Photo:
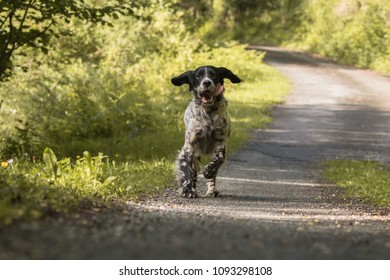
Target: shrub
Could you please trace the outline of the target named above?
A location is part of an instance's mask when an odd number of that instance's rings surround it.
[[[48,55],[32,51],[26,57],[22,57],[20,63],[30,63],[29,72],[20,72],[12,79],[2,84],[0,91],[0,98],[3,102],[0,112],[1,118],[0,134],[1,142],[0,151],[6,159],[13,155],[40,154],[43,147],[48,146],[59,152],[61,156],[81,154],[85,149],[96,152],[109,150],[111,155],[119,152],[111,149],[112,144],[102,148],[100,143],[108,144],[107,138],[112,142],[126,140],[120,149],[123,154],[127,145],[129,154],[137,153],[139,140],[149,133],[171,131],[173,127],[180,131],[182,115],[185,104],[190,96],[182,93],[183,89],[173,87],[170,83],[171,77],[188,69],[195,68],[203,64],[212,64],[229,67],[241,75],[243,79],[249,82],[262,80],[261,54],[245,50],[245,46],[234,43],[211,47],[190,35],[185,26],[183,14],[164,1],[154,1],[146,8],[140,9],[134,17],[120,17],[112,22],[112,26],[98,26],[91,23],[84,25],[76,17],[67,21],[62,27],[72,34],[69,38],[60,37],[51,41]],[[83,143],[87,143],[90,147],[86,149]],[[91,146],[94,142],[100,149]]]
[[[1,84],[0,99],[3,103],[0,110],[1,120],[0,134],[3,153],[10,154],[37,153],[45,146],[59,147],[73,139],[110,138],[125,134],[132,138],[146,130],[152,130],[163,125],[175,125],[177,118],[170,117],[178,114],[176,104],[180,103],[180,98],[174,95],[169,80],[172,75],[184,69],[194,54],[202,45],[198,40],[190,38],[181,20],[181,15],[173,12],[172,7],[164,5],[164,1],[153,1],[148,8],[140,10],[136,17],[122,17],[115,21],[112,26],[82,25],[77,18],[70,19],[68,24],[64,22],[62,27],[72,33],[73,37],[59,38],[52,40],[48,55],[32,51],[20,63],[30,63],[28,73],[19,72],[13,79]]]
[[[378,0],[315,0],[309,1],[305,0],[251,1],[222,0],[216,1],[206,1],[199,1],[208,5],[192,5],[198,10],[194,14],[203,25],[199,34],[211,42],[233,39],[251,43],[286,46],[331,57],[342,63],[354,65],[359,67],[375,69],[390,74],[390,2]]]
[[[315,0],[306,6],[305,17],[303,24],[305,32],[301,35],[302,41],[294,44],[302,48],[334,58],[340,62],[366,68],[376,69],[390,74],[390,22],[389,18],[390,12],[390,5],[386,2],[375,0],[358,1],[354,0],[332,1]]]

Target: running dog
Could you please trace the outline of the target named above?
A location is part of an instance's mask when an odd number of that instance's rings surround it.
[[[187,71],[178,76],[171,79],[172,84],[176,86],[189,85],[189,91],[193,94],[193,98],[186,109],[184,116],[185,130],[185,142],[176,160],[176,178],[180,193],[184,197],[195,198],[199,197],[196,191],[197,174],[200,169],[200,155],[212,154],[212,159],[204,168],[203,175],[207,180],[207,189],[206,196],[219,197],[220,193],[216,189],[216,179],[218,171],[226,157],[227,141],[230,134],[231,126],[228,111],[227,112],[228,103],[224,96],[224,79],[228,79],[233,83],[239,83],[243,81],[230,70],[224,67],[202,66],[193,71]]]

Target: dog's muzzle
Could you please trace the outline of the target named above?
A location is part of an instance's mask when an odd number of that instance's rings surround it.
[[[224,86],[218,83],[213,90],[206,89],[208,90],[203,91],[199,94],[201,102],[204,105],[211,105],[214,103],[215,97],[219,96],[220,95],[224,92]]]

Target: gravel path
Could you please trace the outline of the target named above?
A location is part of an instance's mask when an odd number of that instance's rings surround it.
[[[224,197],[216,199],[202,197],[196,200],[178,198],[173,190],[168,190],[161,196],[138,203],[129,203],[128,209],[86,211],[77,218],[69,220],[50,220],[34,224],[19,224],[0,230],[0,259],[25,259],[390,259],[390,215],[357,202],[341,199],[339,190],[325,182],[321,173],[321,162],[327,159],[375,159],[390,165],[390,79],[371,72],[337,65],[330,62],[295,53],[273,48],[260,48],[268,51],[265,61],[287,75],[293,84],[293,89],[285,104],[274,109],[275,122],[266,129],[254,131],[253,140],[229,158],[220,173],[218,186]]]

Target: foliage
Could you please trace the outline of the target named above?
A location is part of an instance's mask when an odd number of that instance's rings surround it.
[[[46,0],[2,0],[0,7],[0,81],[10,76],[13,64],[12,57],[15,51],[26,45],[30,47],[38,48],[44,53],[48,53],[48,46],[50,38],[54,36],[65,35],[70,35],[66,31],[53,28],[55,25],[64,21],[68,22],[69,18],[76,17],[86,22],[95,22],[108,23],[105,17],[110,15],[118,17],[118,14],[126,14],[132,11],[134,4],[130,4],[116,3],[112,5],[108,5],[98,8],[84,0],[56,0],[52,1]]]
[[[109,23],[105,18],[111,15],[118,18],[118,14],[126,14],[132,12],[133,4],[122,4],[118,3],[98,8],[89,4],[84,0],[48,1],[50,0],[2,0],[0,8],[0,82],[11,75],[13,63],[12,57],[16,51],[22,47],[26,46],[38,48],[44,53],[48,53],[48,46],[50,38],[54,36],[64,35],[70,35],[67,31],[53,28],[55,25],[64,21],[68,22],[70,17],[75,17],[87,22],[99,22],[104,24]],[[23,51],[18,55],[26,55]],[[28,70],[24,66],[23,70]]]
[[[390,2],[378,0],[298,0],[254,1],[221,0],[215,1],[201,0],[194,3],[208,3],[208,5],[193,5],[198,13],[193,13],[203,24],[199,34],[211,41],[235,39],[243,42],[277,45],[282,45],[324,55],[333,58],[342,63],[378,70],[390,74]]]
[[[301,7],[305,0],[268,0],[262,1],[240,0],[200,0],[198,1],[191,1],[196,12],[193,12],[193,16],[197,18],[203,25],[199,30],[199,35],[212,42],[217,42],[223,40],[229,40],[233,39],[251,43],[256,42],[261,42],[273,45],[279,44],[285,40],[292,37],[299,26],[300,19],[302,12]],[[187,1],[184,1],[188,5]]]
[[[298,47],[327,56],[334,58],[340,62],[378,70],[385,72],[390,73],[390,3],[386,1],[372,0],[356,1],[358,0],[328,1],[316,0],[309,3],[304,11],[305,19],[302,24],[302,28],[305,32],[301,36],[302,40],[296,44]]]
[[[4,100],[1,112],[3,147],[5,152],[34,154],[45,146],[50,146],[54,143],[67,143],[71,139],[82,139],[96,137],[114,137],[126,133],[131,138],[146,130],[152,130],[158,126],[172,124],[172,120],[165,118],[166,123],[160,122],[161,117],[175,115],[177,98],[168,96],[172,91],[168,82],[173,73],[184,62],[172,64],[172,56],[185,56],[182,61],[187,61],[199,43],[188,38],[183,25],[177,25],[180,16],[170,16],[169,11],[158,1],[148,9],[139,11],[139,16],[147,16],[152,13],[153,21],[149,22],[133,17],[122,17],[115,21],[115,25],[102,27],[91,24],[82,24],[78,18],[69,19],[69,23],[63,22],[61,28],[69,30],[74,36],[67,38],[54,38],[49,44],[50,52],[46,55],[32,50],[27,59],[19,58],[20,64],[30,64],[30,70],[26,73],[18,72],[16,78],[2,84],[0,91],[0,100]],[[179,51],[183,53],[174,54]]]
[[[74,146],[88,139],[124,139],[130,148],[137,144],[137,139],[149,133],[175,128],[179,130],[183,109],[190,95],[180,93],[186,90],[174,88],[169,82],[171,77],[187,69],[195,68],[202,64],[214,64],[229,67],[238,73],[248,82],[261,81],[262,77],[261,57],[255,52],[246,51],[245,46],[234,44],[211,48],[197,39],[192,38],[181,21],[182,15],[174,12],[160,1],[148,9],[139,11],[139,17],[150,17],[150,22],[131,17],[122,17],[115,21],[113,26],[97,27],[92,24],[82,25],[76,17],[63,25],[75,35],[69,38],[57,38],[52,40],[50,44],[51,51],[46,55],[34,52],[30,55],[35,57],[27,73],[19,72],[16,78],[2,84],[0,91],[0,99],[4,100],[0,113],[2,150],[5,157],[24,154],[39,154],[43,147],[49,146],[60,152],[62,156],[79,154],[86,150],[101,152],[87,147],[78,148]],[[118,151],[109,151],[111,155],[126,152],[122,149]]]
[[[31,162],[27,160],[13,160],[9,162],[3,162],[0,168],[0,223],[7,224],[22,218],[35,219],[43,216],[70,213],[77,209],[94,206],[109,205],[116,202],[134,198],[141,193],[146,194],[154,192],[171,183],[172,164],[164,160],[148,164],[144,163],[117,163],[101,153],[94,157],[88,152],[84,152],[83,156],[73,160],[66,158],[59,160],[51,149],[46,148],[43,156],[44,162]]]
[[[325,162],[325,175],[334,183],[346,190],[349,196],[362,199],[378,206],[390,207],[390,174],[388,166],[386,166],[378,162],[372,161],[335,160]]]

